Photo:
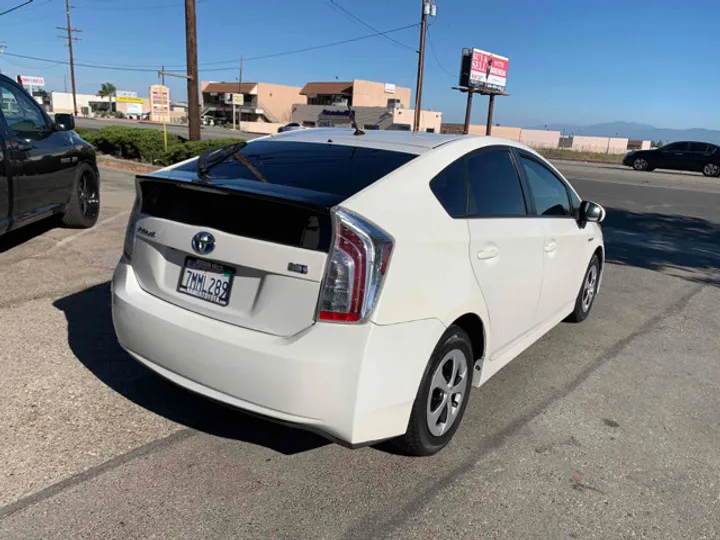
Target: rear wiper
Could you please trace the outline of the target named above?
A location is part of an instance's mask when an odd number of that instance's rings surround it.
[[[198,159],[197,166],[197,173],[200,180],[206,183],[209,179],[209,170],[216,165],[225,161],[228,157],[237,155],[247,144],[246,140],[241,142],[235,143],[216,149],[210,149],[201,153]]]

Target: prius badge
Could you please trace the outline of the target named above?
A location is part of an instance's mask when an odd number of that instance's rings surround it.
[[[214,250],[215,246],[215,239],[212,234],[205,232],[198,232],[193,238],[191,244],[192,247],[195,252],[201,255],[206,255],[210,253]]]

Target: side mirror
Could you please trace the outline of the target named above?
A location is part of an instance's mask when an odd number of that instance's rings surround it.
[[[58,131],[70,131],[75,129],[75,121],[73,115],[64,113],[60,113],[55,115],[55,123],[57,127]]]
[[[599,204],[589,201],[583,201],[580,206],[579,219],[582,223],[589,222],[595,222],[600,223],[605,219],[606,215],[605,209]]]

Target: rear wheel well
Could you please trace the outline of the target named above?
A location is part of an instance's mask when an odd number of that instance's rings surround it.
[[[467,334],[470,340],[474,357],[473,361],[483,357],[485,350],[485,336],[483,323],[479,316],[473,313],[467,313],[454,321],[453,324],[463,329]]]

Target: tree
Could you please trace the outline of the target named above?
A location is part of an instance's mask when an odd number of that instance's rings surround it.
[[[104,82],[106,83],[102,83],[101,87],[97,94],[101,98],[107,97],[110,103],[110,110],[112,110],[112,106],[111,97],[115,95],[116,91],[115,85],[109,82]]]
[[[655,148],[660,148],[664,145],[663,144],[662,140],[658,140],[658,141],[651,144],[652,147]]]

